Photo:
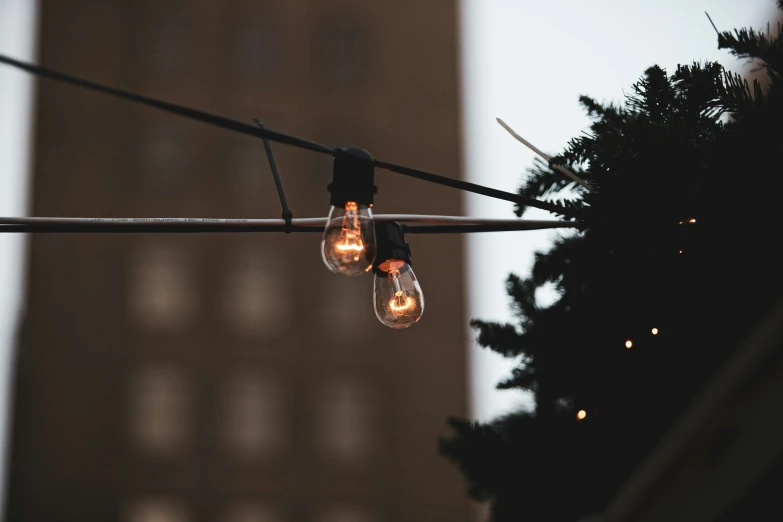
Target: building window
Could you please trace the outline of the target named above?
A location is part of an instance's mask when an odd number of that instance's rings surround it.
[[[370,53],[368,37],[368,33],[357,19],[344,15],[337,18],[332,18],[326,21],[318,33],[316,59],[320,68],[322,76],[330,83],[340,87],[350,86],[355,87],[366,79],[370,71]]]
[[[156,331],[177,331],[193,323],[197,310],[194,270],[186,253],[177,249],[173,245],[164,243],[153,243],[148,245],[134,256],[132,264],[129,291],[130,312],[135,323],[145,330]]]
[[[127,511],[125,519],[128,522],[190,522],[191,518],[187,510],[183,504],[174,500],[164,499],[147,499],[138,501],[131,505]]]
[[[148,126],[138,135],[137,178],[141,183],[141,189],[152,189],[159,192],[170,192],[178,189],[183,186],[188,177],[193,173],[194,169],[189,168],[189,161],[194,152],[188,149],[187,138],[185,128],[181,124],[159,121]]]
[[[328,460],[347,465],[363,465],[367,463],[375,449],[376,437],[374,422],[377,406],[377,399],[370,388],[359,381],[347,380],[336,380],[322,386],[318,393],[318,401],[315,436],[321,455]]]
[[[358,506],[338,506],[327,509],[317,518],[317,522],[377,522],[378,520],[370,511]]]
[[[227,451],[237,457],[243,459],[262,458],[266,459],[282,455],[287,449],[289,437],[287,426],[286,406],[287,402],[283,388],[279,383],[258,374],[244,373],[236,376],[227,383],[223,404],[223,438]]]
[[[143,67],[152,73],[169,75],[182,72],[192,59],[192,53],[195,48],[192,21],[187,14],[189,10],[182,2],[174,0],[167,0],[167,2],[157,2],[150,0],[144,0],[140,9],[144,17],[140,25],[138,45],[138,55],[142,61]]]
[[[151,25],[147,30],[146,57],[146,61],[153,72],[169,72],[181,70],[186,63],[190,47],[189,28],[183,24],[165,20],[160,20]]]
[[[239,504],[229,508],[221,522],[285,522],[284,518],[279,510],[267,505],[251,503]]]
[[[227,29],[228,50],[227,57],[232,69],[240,76],[240,80],[262,81],[272,79],[278,67],[279,60],[281,35],[277,24],[269,18],[254,17],[236,22]]]
[[[134,442],[141,450],[163,457],[176,456],[187,448],[189,443],[190,423],[190,391],[183,375],[172,367],[149,366],[140,370],[132,383],[131,396],[131,431]]]
[[[364,337],[376,326],[376,320],[370,301],[369,289],[364,278],[347,278],[330,274],[325,274],[322,279],[322,300],[324,307],[329,312],[320,314],[324,327],[335,341],[337,345],[356,345],[362,342]]]
[[[227,189],[232,191],[232,196],[240,207],[252,211],[255,215],[260,207],[268,202],[276,203],[277,194],[273,192],[274,186],[269,169],[268,162],[262,142],[245,136],[226,136],[223,149],[223,162]]]
[[[225,271],[226,279],[222,301],[223,315],[233,331],[241,335],[253,337],[264,335],[276,335],[284,332],[289,328],[292,312],[292,294],[289,284],[288,272],[283,262],[279,262],[268,254],[258,252],[244,251],[231,262]]]

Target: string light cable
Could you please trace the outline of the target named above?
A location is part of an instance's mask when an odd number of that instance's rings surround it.
[[[115,218],[97,217],[0,217],[0,231],[26,233],[44,232],[63,233],[75,232],[86,233],[116,233],[144,231],[149,233],[178,231],[184,233],[223,232],[283,232],[288,225],[284,219],[193,218],[163,217],[119,217]],[[481,219],[451,216],[391,214],[373,216],[373,222],[401,222],[406,233],[454,233],[518,231],[583,227],[579,223],[570,221],[547,220],[501,219]],[[291,232],[312,232],[323,233],[328,217],[296,218],[291,220]]]
[[[314,232],[322,234],[321,253],[324,264],[332,272],[352,278],[370,272],[374,274],[373,297],[376,315],[381,323],[395,329],[408,328],[419,321],[424,311],[424,296],[412,269],[411,249],[405,241],[405,234],[454,233],[475,233],[585,227],[574,210],[555,203],[535,199],[401,165],[375,159],[368,151],[356,148],[334,148],[269,129],[258,119],[251,125],[217,115],[107,86],[51,69],[0,55],[0,62],[32,74],[139,104],[227,130],[255,137],[262,140],[281,205],[281,219],[184,218],[168,217],[0,217],[0,233],[238,233],[279,232],[289,233]],[[374,196],[377,191],[374,181],[376,168],[427,182],[547,211],[567,218],[563,220],[482,219],[452,216],[392,214],[373,215]],[[286,198],[274,157],[271,141],[334,157],[332,181],[328,186],[331,207],[326,218],[294,218]],[[590,191],[591,187],[567,169],[553,164],[550,158],[498,119],[499,123],[518,140],[545,159],[553,169]]]
[[[224,117],[100,84],[49,68],[22,61],[0,54],[0,62],[37,76],[54,80],[144,105],[214,126],[265,140],[337,157],[341,150],[314,142],[272,130],[260,124],[251,125]],[[572,210],[557,204],[539,200],[461,180],[454,179],[394,163],[373,159],[374,166],[398,174],[457,189],[548,211],[568,217],[576,217]]]

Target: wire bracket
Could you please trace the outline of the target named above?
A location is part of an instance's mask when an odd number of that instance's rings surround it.
[[[287,234],[291,233],[292,226],[293,214],[289,208],[287,202],[282,184],[271,147],[268,138],[262,138],[267,156],[269,161],[270,167],[276,186],[282,209],[282,217],[285,222],[285,227],[284,232]],[[259,128],[266,131],[265,125],[257,118],[253,120]]]

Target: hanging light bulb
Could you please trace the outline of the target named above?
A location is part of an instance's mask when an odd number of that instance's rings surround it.
[[[410,247],[405,243],[403,230],[400,224],[395,222],[376,223],[376,235],[378,239],[378,254],[373,266],[374,278],[373,297],[375,313],[381,323],[392,328],[399,329],[408,328],[420,320],[424,310],[424,300],[421,288],[411,267]]]
[[[374,159],[366,150],[349,148],[338,150],[334,161],[333,180],[328,189],[331,194],[331,207],[322,240],[322,257],[325,264],[332,272],[348,276],[357,276],[369,271],[372,267],[376,251],[375,233],[371,210],[375,188],[373,184],[374,176]]]
[[[360,275],[367,272],[371,268],[375,253],[375,241],[371,209],[367,205],[363,205],[353,201],[348,201],[342,206],[332,206],[329,215],[322,242],[322,257],[327,267],[333,272],[349,276]]]

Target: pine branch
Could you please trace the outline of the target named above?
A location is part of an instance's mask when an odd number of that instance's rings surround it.
[[[539,287],[549,283],[555,283],[561,292],[567,289],[569,279],[577,273],[583,265],[579,255],[583,248],[584,237],[580,235],[558,237],[549,251],[536,253],[530,279],[535,287]]]
[[[520,319],[523,332],[539,311],[535,298],[535,293],[536,287],[532,281],[528,279],[523,279],[514,274],[510,274],[507,279],[506,284],[506,292],[512,300],[512,309]]]
[[[536,373],[533,367],[521,366],[512,370],[512,376],[506,379],[497,384],[496,388],[501,390],[506,389],[521,389],[527,391],[536,391]]]
[[[487,322],[473,319],[469,322],[472,329],[480,331],[476,340],[481,347],[488,348],[506,357],[514,357],[518,355],[520,348],[521,336],[513,325],[494,322]]]
[[[671,108],[676,104],[676,91],[665,71],[656,65],[647,69],[644,76],[636,83],[632,85],[633,94],[627,96],[626,105],[636,115],[642,114],[651,121],[655,123],[665,123],[671,112]]]
[[[718,39],[718,48],[723,49],[728,49],[733,56],[750,60],[759,60],[763,62],[763,66],[770,78],[780,80],[783,69],[783,40],[779,26],[778,35],[773,39],[771,35],[748,28],[738,29],[733,32],[720,32]]]
[[[615,104],[602,105],[590,97],[585,95],[579,96],[579,102],[586,111],[589,117],[606,120],[619,126],[623,124],[625,115],[625,110],[621,107],[614,105]]]
[[[528,171],[528,176],[522,186],[518,191],[519,195],[530,194],[536,194],[535,198],[551,201],[550,197],[559,194],[563,191],[568,190],[574,190],[583,191],[584,189],[572,181],[565,178],[551,169],[541,159],[537,158],[534,161],[535,166]],[[518,217],[522,216],[528,207],[523,205],[518,204],[515,209],[515,212]],[[553,157],[553,162],[557,164],[568,164],[561,162],[560,158]]]

